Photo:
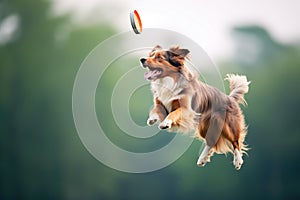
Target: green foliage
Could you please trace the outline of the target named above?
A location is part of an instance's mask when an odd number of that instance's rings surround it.
[[[161,170],[146,174],[125,174],[106,167],[93,158],[81,143],[74,126],[71,107],[72,89],[77,70],[85,57],[97,44],[115,33],[114,29],[107,25],[82,26],[71,24],[68,16],[58,17],[50,17],[50,1],[43,0],[37,1],[10,0],[1,2],[0,10],[4,10],[0,17],[0,22],[11,14],[17,14],[21,20],[19,33],[14,40],[0,47],[0,199],[151,199],[298,199],[300,195],[298,188],[300,184],[299,164],[298,159],[300,134],[297,124],[298,119],[296,114],[299,109],[300,95],[298,90],[299,84],[300,49],[285,49],[261,63],[247,68],[234,67],[230,62],[221,68],[223,74],[235,72],[246,74],[251,82],[250,91],[246,98],[249,105],[243,108],[249,128],[248,142],[251,148],[249,157],[245,157],[245,164],[238,173],[232,165],[232,156],[215,155],[210,163],[203,168],[196,167],[197,156],[202,143],[195,140],[186,153],[173,164]],[[135,58],[121,61],[123,68],[120,63],[116,63],[109,68],[99,83],[96,96],[98,117],[105,130],[111,133],[108,137],[120,146],[129,150],[146,151],[159,148],[172,139],[173,134],[162,132],[149,141],[137,140],[124,134],[115,124],[110,108],[110,99],[113,87],[117,81],[129,67],[136,65],[138,61]],[[133,119],[138,125],[145,125],[147,114],[152,102],[149,88],[145,86],[134,93],[129,103],[129,109]],[[256,35],[269,35],[261,29]]]

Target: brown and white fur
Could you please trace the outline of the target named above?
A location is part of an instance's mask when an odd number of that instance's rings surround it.
[[[228,96],[217,89],[198,80],[198,74],[190,70],[185,63],[185,60],[189,54],[189,50],[179,48],[177,45],[167,50],[162,49],[160,46],[156,46],[150,53],[148,57],[140,59],[142,66],[150,70],[144,74],[144,78],[151,81],[151,88],[154,99],[154,106],[149,115],[147,122],[148,126],[159,122],[159,128],[175,132],[185,132],[195,131],[196,137],[204,140],[206,144],[197,162],[198,166],[204,166],[210,159],[214,152],[219,153],[225,153],[229,152],[233,153],[234,157],[233,163],[236,169],[240,169],[243,163],[242,154],[247,152],[247,148],[244,144],[244,140],[247,132],[247,128],[244,121],[244,117],[238,103],[245,104],[244,94],[248,92],[248,87],[249,83],[246,77],[232,74],[228,75],[226,79],[229,81],[231,93]]]

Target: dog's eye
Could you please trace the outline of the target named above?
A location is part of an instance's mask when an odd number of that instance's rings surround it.
[[[161,56],[159,56],[155,59],[157,59],[157,61],[161,62],[163,59]]]

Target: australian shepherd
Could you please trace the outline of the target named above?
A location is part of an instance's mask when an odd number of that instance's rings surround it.
[[[145,73],[144,78],[151,81],[151,89],[154,99],[154,106],[150,113],[146,124],[151,125],[158,123],[159,129],[166,129],[173,132],[185,132],[195,131],[195,136],[205,141],[205,146],[196,164],[203,167],[210,159],[214,152],[219,153],[224,153],[231,152],[234,156],[233,163],[236,169],[240,169],[243,163],[242,156],[248,149],[244,142],[247,130],[242,112],[238,103],[245,104],[244,94],[248,92],[248,86],[250,82],[248,82],[246,76],[235,75],[231,74],[227,75],[227,79],[230,85],[230,94],[226,95],[216,88],[208,85],[198,80],[198,73],[189,69],[185,62],[189,53],[189,50],[174,46],[167,50],[163,49],[157,45],[150,53],[148,57],[139,59],[144,68],[148,68],[148,72]]]

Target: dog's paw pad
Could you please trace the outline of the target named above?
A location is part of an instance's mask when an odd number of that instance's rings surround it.
[[[202,167],[205,166],[206,163],[209,162],[210,162],[210,158],[209,157],[205,157],[203,158],[199,158],[197,162],[197,165]]]
[[[165,119],[159,126],[160,129],[167,129],[171,128],[172,124],[172,120],[168,119]]]
[[[205,166],[206,162],[202,161],[201,162],[197,162],[197,165],[201,167]]]
[[[238,159],[234,159],[233,163],[235,167],[236,170],[239,170],[241,167],[243,163],[243,160]]]
[[[154,124],[158,121],[158,116],[155,112],[154,114],[151,114],[148,119],[147,122],[148,125],[150,126]]]
[[[150,119],[147,120],[147,124],[150,126],[156,123],[157,121],[157,119],[148,118]]]

